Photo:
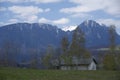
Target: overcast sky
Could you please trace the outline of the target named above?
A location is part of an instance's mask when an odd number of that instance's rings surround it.
[[[85,20],[94,20],[100,23],[104,23],[108,25],[113,24],[114,24],[117,26],[119,33],[120,31],[120,0],[0,0],[0,25],[10,24],[13,23],[20,22],[37,23],[35,22],[43,23],[47,23],[51,24],[56,25],[60,28],[72,27],[73,30],[74,26],[78,25]]]

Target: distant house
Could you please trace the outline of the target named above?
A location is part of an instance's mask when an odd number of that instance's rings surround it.
[[[57,69],[59,66],[59,69],[64,70],[96,70],[97,68],[97,63],[95,59],[93,58],[80,58],[80,59],[76,57],[73,57],[71,64],[70,62],[69,64],[64,62],[64,60],[61,61],[59,65],[58,67],[57,65]]]

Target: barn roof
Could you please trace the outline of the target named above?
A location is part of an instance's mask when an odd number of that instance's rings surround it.
[[[97,64],[96,60],[93,58],[79,58],[74,56],[72,59],[71,63],[65,63],[64,59],[63,61],[62,59],[60,65],[77,65],[75,64],[80,65],[89,65],[92,61],[96,62],[94,63]]]

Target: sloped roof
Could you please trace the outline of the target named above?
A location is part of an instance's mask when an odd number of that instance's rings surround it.
[[[76,65],[74,64],[83,65],[89,65],[92,61],[96,62],[94,63],[97,64],[95,59],[93,58],[79,58],[74,56],[72,59],[71,63],[65,63],[65,61],[63,59],[60,64],[61,65]]]

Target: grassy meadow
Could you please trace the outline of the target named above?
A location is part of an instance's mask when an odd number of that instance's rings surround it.
[[[65,71],[59,70],[45,70],[31,69],[27,69],[11,68],[0,68],[0,80],[120,80],[120,71],[83,71],[69,70]]]

